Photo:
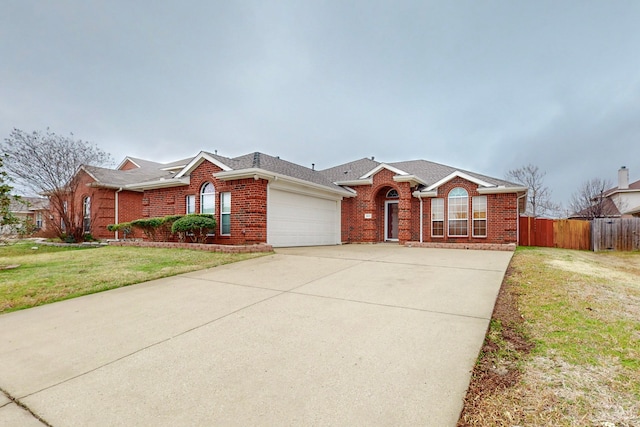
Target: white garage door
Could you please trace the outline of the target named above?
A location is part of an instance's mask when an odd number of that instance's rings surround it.
[[[268,195],[267,226],[267,242],[275,247],[331,245],[340,244],[340,201],[325,199],[278,189],[270,188]]]

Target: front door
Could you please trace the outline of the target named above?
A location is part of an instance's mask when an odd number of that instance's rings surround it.
[[[385,201],[385,241],[398,241],[398,201]]]

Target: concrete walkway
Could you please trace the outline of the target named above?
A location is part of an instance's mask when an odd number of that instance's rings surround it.
[[[473,366],[483,340],[501,282],[513,252],[410,248],[394,245],[347,245],[329,247],[281,249],[274,255],[146,283],[0,316],[0,426],[261,425],[388,425],[455,426]]]

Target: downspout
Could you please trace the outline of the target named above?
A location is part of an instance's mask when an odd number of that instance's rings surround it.
[[[423,198],[421,194],[419,192],[418,197],[420,200],[420,237],[419,242],[422,243],[423,243]]]
[[[115,193],[115,224],[119,224],[119,195],[118,193],[122,191],[124,187],[120,187]],[[119,238],[119,233],[117,229],[116,228],[115,235],[115,239],[118,240]]]
[[[517,246],[521,245],[520,244],[520,199],[521,199],[527,196],[527,192],[525,192],[525,193],[517,198],[517,209],[516,222],[517,242]]]

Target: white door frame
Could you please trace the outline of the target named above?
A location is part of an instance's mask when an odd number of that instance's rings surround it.
[[[389,205],[394,204],[399,205],[399,201],[397,200],[388,200],[390,201],[385,201],[384,224],[384,241],[398,241],[398,238],[388,238],[389,232],[388,228],[389,220],[388,215],[389,217]]]

